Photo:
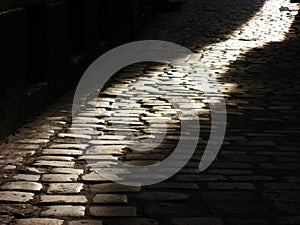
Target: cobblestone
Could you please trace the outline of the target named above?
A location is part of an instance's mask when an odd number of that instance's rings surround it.
[[[232,225],[246,224],[251,225],[270,225],[270,223],[268,221],[264,220],[230,220],[229,224]]]
[[[56,173],[67,174],[80,175],[84,173],[84,170],[82,169],[65,168],[52,168],[51,171],[51,173]]]
[[[71,225],[103,225],[103,222],[99,220],[72,220],[74,221],[70,221],[66,224]]]
[[[85,207],[83,206],[76,206],[66,205],[63,205],[59,206],[49,206],[44,209],[41,213],[40,215],[43,217],[53,216],[56,217],[83,217],[85,214]]]
[[[128,203],[128,200],[127,195],[121,194],[97,194],[92,198],[93,203],[103,203],[101,204],[110,203]]]
[[[212,218],[198,217],[194,217],[188,218],[188,217],[186,218],[176,218],[172,219],[172,225],[188,225],[186,224],[193,225],[200,225],[198,224],[205,225],[223,225],[222,221],[219,219]]]
[[[14,218],[11,216],[6,215],[2,216],[1,214],[0,219],[1,223],[4,224],[11,224],[11,222],[12,222]]]
[[[141,191],[141,187],[135,186],[127,186],[114,183],[105,183],[103,184],[98,184],[90,185],[88,186],[89,190],[93,192],[94,193],[122,193],[135,192],[139,192]]]
[[[48,189],[47,188],[47,193],[52,194],[71,194],[80,193],[83,188],[83,183],[50,183]]]
[[[223,183],[217,182],[219,183],[209,183],[208,185],[209,189],[216,190],[230,190],[234,189],[245,190],[255,190],[255,186],[251,183]]]
[[[24,202],[24,203],[29,201],[33,199],[34,195],[33,193],[24,192],[10,191],[1,191],[0,194],[0,201],[9,202]]]
[[[187,194],[178,193],[166,192],[147,192],[145,193],[140,193],[136,195],[136,198],[139,199],[150,201],[173,201],[184,200],[188,199],[189,195]]]
[[[0,189],[3,190],[13,190],[30,191],[40,191],[42,188],[43,187],[42,184],[35,182],[9,182],[4,184],[3,184]]]
[[[30,204],[23,204],[15,203],[13,204],[2,204],[0,208],[0,212],[1,214],[12,215],[20,217],[26,217],[37,216],[39,213],[39,208]]]
[[[34,166],[51,167],[65,167],[70,168],[74,167],[75,163],[76,162],[72,162],[56,161],[40,160],[39,160],[33,164]]]
[[[102,207],[99,206],[95,207],[90,207],[89,210],[91,214],[92,215],[98,217],[133,217],[137,216],[136,213],[136,208],[134,207],[122,207],[110,206]]]
[[[75,195],[41,195],[40,198],[40,202],[43,203],[62,203],[71,204],[73,203],[78,204],[83,203],[87,203],[87,199],[85,196]]]
[[[299,198],[300,182],[298,173],[299,167],[299,68],[299,14],[289,30],[289,26],[297,11],[284,12],[279,10],[280,6],[299,7],[284,0],[248,0],[242,1],[222,0],[190,0],[183,3],[179,9],[159,15],[143,32],[137,39],[165,40],[175,42],[191,49],[199,58],[186,67],[154,63],[140,63],[124,68],[113,76],[97,99],[89,99],[87,111],[80,114],[80,134],[74,134],[71,118],[72,93],[65,96],[39,116],[35,117],[0,145],[0,216],[0,223],[31,224],[61,224],[78,225],[84,224],[133,225],[178,224],[240,225],[280,225],[299,224]],[[123,179],[110,168],[118,160],[133,165],[149,165],[165,159],[176,147],[181,127],[178,113],[197,110],[201,127],[199,142],[192,159],[174,176],[160,183],[144,187],[133,187],[112,183],[109,179]],[[195,82],[189,75],[190,68],[202,75],[206,75],[198,61],[209,66],[210,76],[218,80],[226,102],[228,119],[226,136],[221,149],[214,163],[205,171],[199,174],[198,165],[201,159],[211,131],[211,115],[208,103],[213,103],[213,96],[198,91]],[[184,97],[190,101],[177,108],[163,96]],[[157,146],[157,137],[161,134],[166,123],[169,129],[162,143]],[[141,179],[152,178],[158,174],[138,174]],[[126,168],[119,168],[118,173],[132,176]],[[188,141],[192,138],[188,133],[180,137]],[[98,173],[98,168],[108,173],[105,177]],[[79,139],[88,144],[77,144],[75,138]],[[154,147],[153,151],[139,151]],[[179,162],[184,155],[175,158]],[[93,123],[95,114],[97,124]]]
[[[45,174],[43,175],[42,176],[42,181],[47,182],[73,182],[77,181],[78,177],[78,175],[70,174]]]
[[[157,221],[153,219],[141,218],[128,218],[124,219],[117,219],[105,220],[105,223],[109,225],[125,225],[129,224],[134,225],[141,225],[139,224],[148,225],[158,225],[158,223]]]
[[[20,180],[21,182],[21,180],[26,181],[38,181],[40,179],[40,175],[23,174],[22,174],[17,174],[19,175],[15,175],[13,178],[16,180]]]
[[[70,150],[54,149],[44,149],[43,152],[43,154],[48,155],[63,155],[78,156],[82,155],[82,151],[78,150]]]
[[[30,219],[20,219],[16,220],[16,225],[26,225],[31,224],[48,225],[62,225],[64,224],[64,220],[55,219],[43,218],[34,218]]]

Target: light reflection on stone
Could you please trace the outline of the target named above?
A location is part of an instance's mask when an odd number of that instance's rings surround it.
[[[236,60],[240,55],[245,53],[254,48],[262,47],[271,42],[280,42],[284,41],[295,18],[298,13],[299,5],[293,4],[285,0],[270,0],[265,2],[265,4],[261,9],[254,17],[241,27],[232,33],[226,41],[221,42],[210,45],[201,50],[199,54],[202,62],[212,65],[210,68],[215,72],[222,73],[226,72],[230,63]],[[289,8],[292,11],[279,11],[282,5]]]

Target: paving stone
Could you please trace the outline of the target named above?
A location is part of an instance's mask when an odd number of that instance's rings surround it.
[[[97,173],[88,173],[90,174],[85,174],[82,176],[82,180],[86,182],[92,182],[109,181],[108,179],[102,176]]]
[[[91,207],[90,206],[89,211],[92,216],[103,217],[133,217],[137,216],[135,207],[123,206],[110,206],[102,207],[99,206],[95,207]]]
[[[260,203],[256,203],[246,204],[239,202],[222,202],[222,204],[218,203],[212,203],[208,204],[208,206],[209,210],[214,212],[217,215],[264,215],[267,213],[267,209],[265,205],[263,205]]]
[[[228,161],[230,162],[214,162],[211,166],[211,168],[223,168],[228,169],[232,168],[237,169],[248,169],[254,167],[251,164],[247,163],[236,162],[232,162]]]
[[[22,174],[18,174],[18,175],[13,176],[13,179],[23,181],[39,181],[40,177],[40,175],[23,174]]]
[[[294,217],[282,217],[278,219],[278,224],[283,225],[298,225],[300,222],[300,217],[298,216]]]
[[[172,225],[223,225],[222,221],[221,220],[216,218],[202,217],[187,217],[185,218],[176,218],[172,219]]]
[[[29,167],[24,167],[24,169],[25,172],[35,173],[38,174],[42,174],[46,172],[48,170],[45,168]],[[24,170],[23,169],[21,170],[18,168],[18,171],[20,171]]]
[[[84,139],[91,139],[91,136],[89,135],[80,134],[70,133],[61,133],[57,135],[60,137],[64,137],[62,138],[66,137],[70,137]]]
[[[103,222],[99,220],[90,220],[86,219],[88,220],[73,220],[68,222],[67,225],[103,225]]]
[[[208,218],[208,216],[225,218],[224,224],[232,225],[299,224],[299,208],[298,193],[300,184],[297,173],[299,159],[298,98],[298,70],[299,14],[292,28],[288,28],[297,11],[286,12],[278,10],[281,5],[291,7],[286,0],[254,1],[206,1],[192,0],[184,2],[178,11],[170,10],[164,14],[158,14],[157,19],[149,23],[140,39],[166,40],[180,44],[194,51],[197,59],[184,66],[172,65],[160,65],[145,63],[127,67],[114,76],[101,95],[95,99],[88,100],[88,109],[79,115],[83,123],[79,125],[82,134],[65,133],[74,130],[70,125],[73,93],[60,104],[51,107],[46,113],[34,118],[20,129],[17,134],[7,140],[8,144],[1,144],[0,168],[4,176],[0,175],[1,183],[17,180],[38,182],[38,178],[21,176],[20,173],[45,174],[43,181],[51,194],[78,194],[83,184],[74,185],[80,174],[85,185],[83,192],[92,200],[95,193],[128,193],[129,200],[141,195],[143,197],[131,203],[140,205],[138,216],[146,216],[157,220],[142,218],[105,218],[103,223],[116,225],[121,224],[219,224],[223,222],[216,218]],[[123,187],[105,183],[110,178],[118,178],[110,167],[104,168],[112,174],[106,179],[99,179],[93,173],[98,170],[84,163],[83,150],[87,149],[88,159],[92,161],[112,161],[114,157],[121,156],[131,164],[144,165],[152,160],[161,160],[175,147],[171,144],[179,139],[179,114],[189,113],[195,108],[200,117],[202,139],[199,140],[199,151],[181,172],[166,182],[142,188]],[[227,134],[218,158],[204,174],[198,174],[198,164],[210,133],[210,110],[208,104],[217,103],[221,94],[201,93],[190,75],[190,70],[213,86],[214,79],[218,80],[226,102],[228,123]],[[38,216],[39,210],[31,205],[11,204],[2,203],[0,209],[0,214],[8,214],[20,219],[25,216],[29,218]],[[52,216],[66,218],[65,224],[72,222],[76,224],[94,224],[95,220],[86,221],[69,218],[68,213],[79,217],[84,210],[66,207],[52,206]],[[148,154],[141,153],[137,150],[145,147],[144,138],[154,138],[158,135],[163,134],[162,125],[166,120],[169,124],[167,137],[158,149]],[[132,152],[125,144],[119,145],[96,146],[78,145],[74,137],[89,141],[93,134],[101,138],[92,143],[116,144],[118,139],[124,139],[127,144],[142,141]],[[180,195],[190,195],[187,201],[164,202],[151,200],[156,198],[173,199],[172,192],[180,192]],[[117,130],[122,138],[114,136],[114,128],[110,125],[113,120],[121,125]],[[95,212],[113,214],[119,212],[105,207]],[[27,161],[40,160],[34,167],[22,165],[25,158]],[[178,110],[170,101],[174,96],[180,105]],[[129,119],[132,129],[126,128],[127,113],[131,114]],[[34,159],[33,153],[41,151],[42,156]],[[98,124],[91,124],[91,119],[95,117],[96,112]],[[136,135],[133,139],[125,138],[129,133]],[[121,174],[127,174],[126,168],[120,168]],[[184,135],[181,140],[190,140],[188,135]],[[183,120],[190,120],[189,115],[184,116]],[[154,125],[150,134],[149,123]],[[104,162],[99,162],[97,166],[105,166]],[[43,149],[51,141],[49,149]],[[56,184],[51,182],[74,182]],[[99,129],[95,133],[91,127]],[[149,143],[148,147],[153,147],[154,143]],[[36,197],[34,204],[40,203]],[[169,193],[154,195],[154,191],[158,193]],[[182,103],[180,97],[186,99]],[[59,162],[55,166],[53,160]],[[208,67],[202,68],[202,63]]]
[[[300,168],[299,164],[295,163],[261,163],[260,166],[265,169],[270,170],[300,170]]]
[[[1,190],[15,190],[32,191],[40,191],[42,188],[43,187],[42,184],[35,182],[24,182],[18,181],[20,182],[11,182],[5,183],[1,186]]]
[[[63,155],[76,156],[80,156],[82,155],[82,151],[80,150],[73,150],[57,149],[44,149],[42,152],[43,154],[48,155]]]
[[[116,146],[121,145],[121,146],[124,145],[128,145],[133,144],[135,143],[131,141],[121,140],[93,140],[95,141],[90,141],[89,144],[94,145],[118,145]]]
[[[85,196],[75,195],[41,195],[40,198],[40,202],[43,203],[64,203],[68,204],[73,203],[77,204],[82,203],[87,203],[87,198]]]
[[[18,140],[17,143],[21,143],[32,144],[44,144],[49,142],[51,140],[47,139],[20,139],[22,140]]]
[[[3,167],[0,167],[2,171],[3,170],[7,170],[12,171],[16,170],[17,167],[14,165],[7,165]]]
[[[98,139],[103,140],[121,140],[125,138],[127,136],[115,135],[103,135],[98,137],[100,138]]]
[[[77,181],[78,177],[78,175],[70,174],[43,174],[42,177],[42,181],[47,182],[73,182]]]
[[[138,193],[135,197],[138,199],[150,201],[177,201],[184,200],[188,199],[189,195],[189,194],[180,193],[170,192],[152,192],[148,191],[146,192]]]
[[[157,220],[144,218],[128,218],[124,219],[125,218],[121,219],[105,219],[104,222],[105,224],[110,225],[129,225],[127,224],[134,225],[158,225],[158,224]]]
[[[200,175],[196,174],[198,175],[178,175],[176,178],[176,180],[181,181],[193,182],[206,181],[224,181],[228,179],[221,175]]]
[[[231,225],[237,225],[241,224],[248,225],[271,225],[271,223],[270,223],[266,220],[251,220],[245,219],[247,220],[243,219],[245,220],[230,220],[229,223]]]
[[[197,215],[200,216],[204,215],[208,212],[207,211],[204,207],[198,205],[197,207],[187,207],[186,202],[182,203],[174,202],[161,202],[158,204],[154,202],[145,202],[143,206],[144,208],[144,216],[154,216],[155,218],[178,217],[189,217]]]
[[[251,170],[247,170],[231,169],[211,169],[207,172],[214,174],[227,175],[248,175],[253,174],[253,171]]]
[[[50,116],[45,118],[47,120],[54,121],[67,120],[67,118],[66,117],[54,116]]]
[[[242,191],[232,190],[226,191],[222,190],[220,191],[204,191],[200,193],[201,199],[202,199],[207,202],[250,202],[256,200],[254,199],[258,199],[255,192],[253,191]],[[193,198],[193,196],[190,197]]]
[[[296,203],[300,201],[300,191],[292,191],[286,190],[288,191],[265,191],[263,192],[263,196],[267,199],[271,201],[286,202]]]
[[[121,194],[97,194],[93,197],[92,202],[95,203],[101,203],[103,204],[108,203],[128,203],[127,195]]]
[[[54,145],[50,145],[49,148],[54,149],[86,149],[84,148],[88,147],[88,145],[82,144],[52,144]]]
[[[67,174],[71,174],[80,175],[84,173],[84,170],[82,169],[65,168],[64,168],[52,168],[51,171],[51,173],[56,173]]]
[[[16,225],[26,225],[31,224],[48,225],[62,225],[64,224],[64,220],[55,219],[43,218],[33,218],[29,219],[20,219],[16,220]]]
[[[75,144],[77,143],[75,139],[71,138],[56,138],[53,140],[53,144]]]
[[[166,157],[165,156],[164,154],[129,154],[131,155],[126,155],[121,159],[128,160],[162,160]]]
[[[40,145],[36,144],[14,144],[13,148],[16,149],[25,150],[29,149],[36,150],[40,149]]]
[[[128,186],[115,183],[102,183],[104,184],[100,184],[88,185],[88,189],[94,193],[124,193],[135,192],[139,192],[141,191],[141,187],[139,186]]]
[[[153,184],[155,185],[150,185],[145,188],[150,189],[181,189],[194,190],[198,190],[199,188],[197,184],[191,183],[173,183],[161,182],[163,183]]]
[[[77,206],[65,205],[62,205],[58,206],[50,206],[46,207],[41,211],[40,216],[45,217],[83,217],[85,214],[85,207],[83,206]]]
[[[92,160],[99,161],[105,161],[118,160],[118,157],[115,157],[111,155],[86,155],[78,157],[78,160],[83,160],[94,161]]]
[[[272,202],[273,207],[279,212],[284,213],[291,215],[298,215],[298,213],[300,210],[300,206],[299,202],[290,202],[274,201],[276,202]]]
[[[244,182],[256,182],[260,181],[264,182],[269,181],[273,181],[274,179],[274,177],[268,176],[251,175],[250,175],[247,175],[243,176],[230,176],[230,179],[235,182],[241,182],[239,181]]]
[[[0,215],[0,223],[4,225],[9,224],[11,224],[14,219],[14,217],[12,216],[4,215]]]
[[[267,190],[291,190],[289,191],[296,190],[300,190],[300,184],[296,184],[282,183],[268,183],[264,184],[264,185]]]
[[[39,208],[30,204],[2,204],[0,208],[0,214],[8,215],[12,215],[22,217],[28,217],[37,216],[39,213]]]
[[[48,194],[73,194],[80,193],[83,188],[83,183],[50,183],[48,188],[47,191]]]
[[[287,176],[289,177],[285,177],[285,179],[287,182],[294,183],[300,183],[300,177],[294,176]]]
[[[43,160],[39,160],[37,161],[32,165],[36,166],[51,167],[64,167],[73,168],[75,164],[75,162],[71,162],[57,161],[49,161]]]
[[[0,194],[0,201],[9,202],[19,202],[24,203],[29,201],[33,199],[34,195],[33,193],[24,192],[8,191],[1,191]]]
[[[123,148],[127,147],[124,145],[120,145],[114,146],[114,145],[112,146],[95,146],[87,149],[86,154],[87,155],[102,155],[100,154],[109,155],[107,154],[115,155],[119,155],[123,153],[124,152]]]
[[[214,190],[221,190],[219,189],[226,190],[234,189],[245,190],[255,190],[255,186],[251,183],[222,183],[218,182],[220,183],[209,183],[208,185],[209,189]]]
[[[44,155],[45,156],[41,156],[37,157],[37,160],[48,160],[52,161],[50,160],[57,161],[71,161],[75,158],[71,157],[63,156],[58,156]]]

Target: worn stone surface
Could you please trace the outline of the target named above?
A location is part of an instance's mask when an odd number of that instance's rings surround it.
[[[89,210],[91,214],[91,215],[99,217],[132,217],[136,216],[136,208],[134,207],[122,206],[124,207],[108,206],[102,207],[98,206],[100,207],[90,207]]]
[[[214,218],[196,217],[188,217],[184,218],[176,218],[172,219],[172,225],[200,225],[198,224],[205,225],[223,225],[222,221],[219,219]]]
[[[65,168],[52,168],[51,171],[53,173],[71,174],[73,174],[80,175],[84,173],[84,170],[82,169]]]
[[[73,220],[68,222],[67,225],[101,225],[104,223],[100,220],[90,220],[86,219],[88,220]]]
[[[28,201],[33,199],[34,195],[33,193],[26,192],[8,191],[1,191],[0,194],[0,201],[7,202],[28,202]]]
[[[41,183],[33,182],[8,182],[1,185],[0,189],[3,190],[14,190],[31,191],[40,191],[42,188],[43,187]]]
[[[136,195],[136,198],[139,199],[150,201],[173,201],[186,200],[189,196],[188,194],[169,192],[146,192],[144,193],[140,193]]]
[[[78,177],[78,175],[70,174],[45,174],[43,175],[42,176],[42,181],[47,182],[73,182],[77,181]]]
[[[12,204],[2,204],[0,208],[0,212],[1,214],[14,215],[20,217],[24,217],[37,216],[39,213],[40,209],[37,207],[30,204],[25,204],[16,203]]]
[[[83,206],[76,206],[66,205],[63,205],[59,206],[52,206],[46,207],[41,211],[40,215],[43,217],[83,217],[85,214],[85,207]]]
[[[97,194],[93,197],[92,201],[95,203],[103,203],[101,204],[110,203],[128,203],[128,199],[126,195],[122,194]]]
[[[87,198],[85,196],[75,195],[41,195],[40,198],[40,202],[43,203],[64,203],[69,204],[73,203],[77,204],[82,203],[87,203]]]
[[[25,181],[38,181],[40,179],[40,175],[23,174],[17,174],[19,175],[15,175],[13,178],[16,180]]]
[[[26,225],[31,224],[48,225],[62,225],[64,224],[64,220],[55,219],[43,218],[34,218],[30,219],[20,219],[16,220],[16,225]]]
[[[153,219],[141,218],[125,218],[127,219],[121,218],[123,219],[105,219],[104,222],[105,224],[110,225],[125,225],[129,224],[134,225],[141,225],[139,224],[148,225],[158,225],[158,224],[157,220]]]
[[[0,223],[4,225],[7,224],[11,224],[14,218],[13,216],[4,215],[0,215]]]
[[[70,168],[74,167],[75,163],[76,162],[72,162],[56,161],[40,160],[36,161],[33,165],[35,166],[50,167],[66,167]]]
[[[47,193],[52,194],[73,194],[80,193],[83,187],[83,183],[50,183],[48,189],[47,188]]]
[[[158,15],[144,30],[137,40],[166,40],[185,46],[194,52],[196,57],[187,66],[144,62],[124,68],[114,75],[97,99],[87,99],[86,111],[80,112],[81,123],[78,127],[82,133],[72,133],[75,129],[71,124],[73,93],[68,94],[40,115],[33,118],[16,133],[0,144],[0,219],[2,223],[16,222],[20,224],[69,224],[148,225],[162,224],[257,225],[299,225],[300,182],[298,174],[300,158],[299,147],[299,55],[299,14],[289,30],[289,25],[297,11],[279,11],[282,5],[296,10],[298,6],[285,0],[252,1],[213,0],[189,0],[167,12]],[[181,131],[181,123],[183,121],[199,120],[201,129],[197,147],[192,158],[177,174],[165,181],[145,187],[133,187],[116,184],[110,180],[123,181],[125,176],[130,177],[135,175],[144,180],[160,175],[150,173],[144,174],[129,174],[125,166],[117,170],[118,174],[111,167],[118,160],[130,165],[149,165],[162,161],[174,150],[180,138],[186,141],[194,139],[190,133]],[[224,96],[227,110],[227,129],[223,144],[215,160],[207,170],[199,173],[198,167],[211,132],[211,113],[209,104],[218,102],[218,95],[201,91],[190,74],[197,76],[212,87],[215,79]],[[179,162],[185,156],[181,154],[173,158]],[[174,96],[179,104],[174,104],[169,100]],[[199,117],[185,116],[195,111]],[[144,13],[143,24],[147,21],[148,15]],[[166,136],[158,143],[161,134]],[[108,172],[104,178],[100,172]],[[161,172],[172,170],[165,167]],[[83,143],[78,144],[75,138]],[[168,127],[165,135],[164,128]]]
[[[130,186],[122,185],[114,183],[106,183],[102,184],[98,184],[90,185],[88,186],[89,190],[95,193],[122,193],[135,192],[139,192],[141,189],[141,187]]]

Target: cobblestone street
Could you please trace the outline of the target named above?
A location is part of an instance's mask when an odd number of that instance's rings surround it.
[[[8,137],[0,146],[0,224],[35,225],[101,225],[254,225],[300,225],[300,140],[299,116],[300,80],[300,25],[299,4],[283,0],[223,0],[188,0],[176,9],[161,14],[144,29],[138,40],[154,39],[174,42],[192,50],[198,58],[186,67],[150,62],[135,64],[122,69],[109,81],[97,99],[88,99],[89,109],[79,115],[81,119],[81,134],[73,133],[72,120],[72,105],[74,90],[49,107],[40,115],[34,117],[22,126],[15,134]],[[197,147],[192,157],[184,167],[172,177],[160,183],[147,186],[127,186],[115,183],[97,173],[97,168],[105,169],[108,173],[116,158],[131,165],[141,166],[155,164],[166,158],[175,148],[180,136],[180,125],[179,112],[195,110],[199,116],[201,131]],[[195,81],[188,75],[191,70],[204,74],[200,61],[209,67],[210,72],[205,79],[215,78],[221,86],[227,109],[227,128],[223,145],[215,160],[206,171],[200,172],[198,167],[211,132],[211,121],[209,104],[214,98],[198,90]],[[168,101],[166,96],[179,96],[188,99],[188,103],[182,103],[178,109]],[[156,147],[156,141],[165,125],[168,129],[163,141]],[[92,124],[91,119],[96,111],[96,124]],[[85,144],[78,144],[74,138],[84,140]],[[118,134],[114,135],[114,125],[118,125]],[[282,5],[290,10],[279,10]],[[146,176],[141,173],[141,179],[151,178]],[[135,134],[128,139],[128,133]],[[182,138],[189,139],[188,133]],[[91,140],[95,135],[99,140]],[[111,172],[114,180],[117,175]],[[126,173],[125,169],[119,173]]]

